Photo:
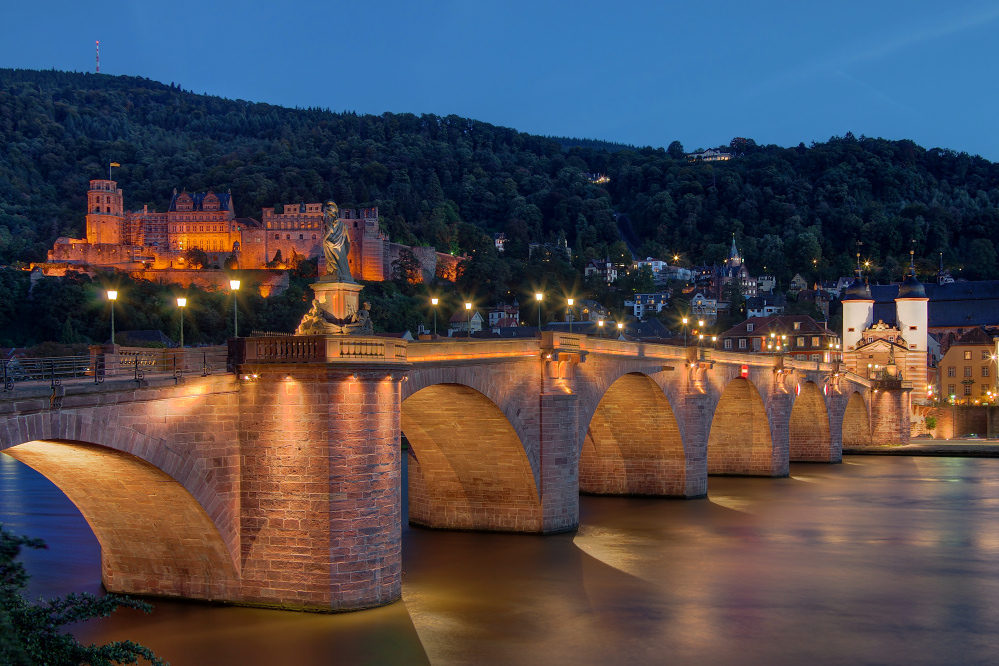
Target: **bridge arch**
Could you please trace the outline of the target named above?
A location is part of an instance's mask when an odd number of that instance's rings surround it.
[[[773,472],[773,445],[768,414],[759,390],[751,381],[737,376],[727,384],[718,401],[710,425],[707,446],[707,473],[718,475],[757,475],[770,476]]]
[[[195,497],[167,473],[135,455],[108,447],[81,442],[34,440],[6,448],[3,452],[33,468],[54,483],[81,511],[101,545],[102,579],[108,591],[208,599],[232,599],[239,586],[239,576],[228,548],[211,518]]]
[[[520,437],[502,410],[488,397],[470,386],[454,383],[437,383],[418,389],[401,403],[401,429],[409,443],[408,460],[409,522],[436,528],[542,532],[542,510],[536,479]]]
[[[853,391],[847,403],[842,422],[842,442],[844,447],[870,446],[872,442],[871,423],[867,404],[862,394],[858,391]]]
[[[579,467],[579,485],[581,491],[599,494],[682,496],[686,494],[686,458],[681,431],[670,402],[660,386],[645,373],[631,372],[619,377],[607,388],[591,416],[582,446]]]
[[[829,414],[824,396],[817,384],[811,381],[806,381],[799,384],[799,392],[795,399],[791,410],[789,422],[789,460],[796,461],[829,462],[834,459]]]

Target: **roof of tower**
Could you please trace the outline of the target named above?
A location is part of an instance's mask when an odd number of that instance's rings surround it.
[[[842,299],[843,301],[852,300],[873,300],[872,298],[870,289],[867,284],[862,281],[858,276],[851,285],[843,292],[844,294]]]
[[[926,292],[924,286],[913,275],[909,275],[899,287],[897,298],[927,298]]]
[[[729,259],[739,258],[739,257],[734,234],[733,233],[732,239],[732,243],[729,256]]]

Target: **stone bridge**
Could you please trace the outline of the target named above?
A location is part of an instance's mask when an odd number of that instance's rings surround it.
[[[328,611],[363,608],[395,601],[401,595],[400,434],[408,443],[409,522],[435,528],[553,533],[577,527],[579,493],[697,498],[709,493],[709,474],[787,476],[789,461],[840,462],[843,444],[908,443],[909,387],[875,382],[842,371],[840,365],[547,332],[539,339],[405,343],[394,339],[310,336],[246,338],[230,341],[231,373],[197,378],[168,376],[18,387],[0,397],[0,449],[49,477],[80,509],[102,546],[102,580],[110,591]]]

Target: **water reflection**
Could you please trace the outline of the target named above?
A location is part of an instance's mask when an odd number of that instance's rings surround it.
[[[153,616],[130,612],[85,626],[77,635],[96,642],[128,637],[150,645],[175,664],[480,663],[874,663],[995,663],[999,650],[999,559],[999,460],[853,457],[844,465],[792,464],[792,479],[710,478],[708,500],[685,501],[582,496],[579,533],[546,537],[436,531],[404,527],[404,601],[382,609],[332,616],[158,601]],[[19,531],[48,539],[53,549],[30,557],[34,592],[45,595],[99,587],[99,553],[88,527],[65,498],[31,470],[0,455],[0,520]]]

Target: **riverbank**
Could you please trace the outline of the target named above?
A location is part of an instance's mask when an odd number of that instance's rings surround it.
[[[843,455],[876,455],[899,456],[954,457],[999,458],[999,440],[973,439],[913,439],[908,446],[880,446],[858,447],[843,447]]]

